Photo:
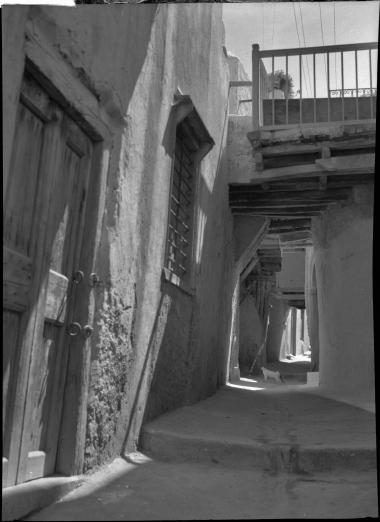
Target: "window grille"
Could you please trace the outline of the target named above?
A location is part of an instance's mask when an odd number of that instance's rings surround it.
[[[195,175],[194,154],[199,147],[199,143],[189,127],[184,121],[177,126],[176,135],[175,154],[173,166],[169,210],[169,216],[166,266],[171,272],[181,279],[184,278],[189,270],[189,259],[191,251],[191,241],[193,205],[195,186]]]

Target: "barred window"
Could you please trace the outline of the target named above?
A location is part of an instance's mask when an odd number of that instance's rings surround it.
[[[175,154],[172,175],[169,210],[169,216],[166,266],[170,271],[182,280],[189,270],[190,257],[191,251],[192,220],[196,173],[195,171],[194,154],[199,148],[199,142],[189,126],[184,121],[177,126],[176,135]]]

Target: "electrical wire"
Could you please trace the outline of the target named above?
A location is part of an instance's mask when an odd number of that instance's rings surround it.
[[[334,41],[334,45],[336,45],[336,32],[335,13],[335,6],[336,2],[334,0],[333,5],[333,27]],[[337,89],[337,77],[336,58],[336,51],[334,54],[334,58],[335,76],[335,89]]]
[[[301,7],[301,3],[299,3],[299,9],[301,21],[301,26],[303,35],[304,45],[306,48],[306,42],[304,28],[302,12]],[[310,92],[312,91],[311,86],[310,73],[309,68],[308,57],[307,55],[305,56],[307,69]]]
[[[299,34],[298,27],[295,10],[294,3],[293,1],[292,3],[293,11],[296,28],[297,34],[298,39],[299,47],[301,47]],[[303,62],[301,56],[301,74],[302,76],[302,71],[304,72]],[[308,87],[306,82],[306,90],[308,90]],[[302,77],[300,80],[301,83],[302,79]],[[300,94],[301,96],[301,93]]]
[[[323,46],[325,46],[324,39],[323,27],[321,11],[321,7],[320,2],[318,2],[320,19],[320,25],[322,38],[322,42]],[[327,66],[326,59],[326,55],[324,52],[323,56],[324,56],[325,67],[326,81],[326,85],[327,83]]]
[[[273,20],[272,25],[272,37],[271,46],[273,50],[274,42],[274,36],[275,18],[275,12],[276,4],[277,3],[273,2],[273,7],[272,16]]]

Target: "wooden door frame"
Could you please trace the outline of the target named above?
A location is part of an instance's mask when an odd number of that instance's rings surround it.
[[[78,78],[66,62],[54,51],[53,47],[36,27],[27,24],[25,34],[24,60],[25,68],[35,79],[53,100],[57,102],[89,137],[93,143],[93,153],[89,176],[91,180],[85,214],[85,228],[86,232],[81,249],[82,269],[87,274],[94,270],[96,250],[99,243],[102,218],[105,202],[101,196],[105,191],[109,166],[109,153],[114,133],[119,129],[122,121],[122,114],[109,114],[96,97]],[[70,350],[63,401],[63,409],[57,453],[56,472],[71,475],[81,473],[83,468],[87,413],[87,402],[90,371],[91,342],[89,338],[83,344],[83,350]],[[77,300],[74,313],[79,313],[91,325],[95,312],[90,290]],[[22,397],[26,393],[25,380],[28,369],[28,364],[19,365],[19,373],[15,396]],[[23,361],[30,360],[30,351],[23,355]],[[21,89],[22,75],[18,88]]]

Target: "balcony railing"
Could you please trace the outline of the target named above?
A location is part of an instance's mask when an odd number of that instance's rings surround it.
[[[344,121],[374,120],[376,113],[377,87],[376,83],[377,55],[378,44],[376,42],[354,44],[261,51],[258,44],[252,45],[252,81],[230,81],[230,87],[252,87],[252,100],[241,100],[240,103],[252,102],[252,117],[253,131],[260,128],[277,127]],[[281,68],[277,67],[281,61]]]
[[[357,89],[338,89],[330,90],[330,97],[356,97],[358,94],[358,97],[363,97],[376,96],[377,94],[377,89],[375,88],[361,88]]]

